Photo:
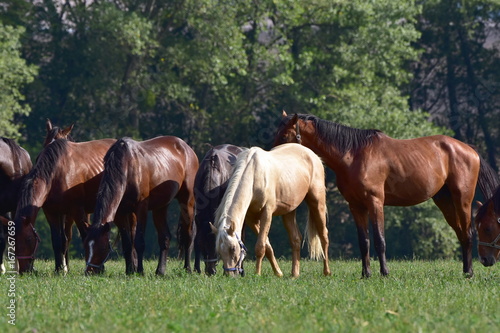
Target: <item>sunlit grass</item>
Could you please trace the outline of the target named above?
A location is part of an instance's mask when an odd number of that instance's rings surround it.
[[[125,276],[123,260],[108,262],[106,272],[101,276],[87,277],[83,275],[84,262],[80,260],[72,260],[72,269],[66,276],[54,275],[52,262],[36,261],[37,274],[16,278],[16,329],[7,324],[4,315],[0,323],[0,331],[41,332],[76,332],[80,331],[99,332],[221,332],[317,332],[322,331],[363,332],[386,331],[401,332],[464,331],[469,332],[496,331],[500,325],[500,314],[498,310],[498,297],[500,290],[500,266],[485,268],[475,261],[475,276],[471,279],[464,278],[461,272],[461,263],[456,261],[389,261],[390,277],[379,277],[376,261],[372,267],[375,276],[369,279],[361,279],[361,264],[357,261],[331,261],[332,277],[323,277],[321,262],[302,261],[301,276],[296,279],[289,277],[291,262],[281,260],[280,265],[287,275],[282,278],[274,277],[268,263],[264,263],[262,276],[253,275],[254,261],[246,262],[247,275],[243,278],[226,278],[220,273],[213,277],[185,273],[180,262],[173,260],[168,263],[166,277],[154,276],[156,261],[147,261],[144,276]],[[6,279],[1,277],[1,306],[8,303]]]

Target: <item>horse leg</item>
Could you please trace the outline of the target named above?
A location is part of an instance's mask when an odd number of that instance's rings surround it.
[[[292,277],[298,277],[300,274],[300,248],[302,241],[302,237],[298,228],[296,221],[296,210],[289,213],[282,216],[283,223],[288,234],[290,243],[292,250],[292,272],[291,270]]]
[[[62,235],[64,235],[63,224],[61,223],[55,223],[49,219],[47,215],[47,220],[49,221],[50,225],[52,245],[53,250],[54,254],[55,264],[55,272],[58,273],[61,271],[63,264],[63,245],[62,247],[63,242]],[[60,221],[55,220],[58,222]]]
[[[268,260],[270,263],[274,273],[276,276],[280,277],[284,276],[278,264],[274,254],[274,251],[270,243],[269,238],[266,238],[265,251],[265,255]],[[260,226],[258,222],[249,222],[245,221],[245,225],[246,224],[253,230],[256,235],[259,235],[260,231]]]
[[[67,273],[69,269],[69,251],[70,245],[72,238],[72,228],[74,220],[73,220],[71,216],[65,214],[64,219],[64,232],[63,241],[64,243],[62,244],[63,248],[63,258],[62,256],[63,261],[62,268],[65,274],[66,273]]]
[[[326,205],[324,200],[325,196],[324,191],[324,187],[323,185],[320,193],[316,196],[307,196],[306,201],[309,211],[309,219],[308,223],[312,224],[317,233],[319,237],[323,254],[324,275],[327,276],[332,275],[329,266],[329,256],[328,254],[329,242],[327,224],[327,212]]]
[[[453,197],[449,188],[445,185],[433,198],[433,200],[443,214],[447,222],[454,230],[461,245],[463,260],[463,272],[469,277],[473,277],[472,260],[472,244],[473,242],[470,211],[471,211],[471,205],[461,201],[461,196],[456,199]]]
[[[194,264],[194,271],[198,273],[201,273],[201,269],[200,264],[201,260],[200,237],[200,233],[198,233],[197,227],[196,223],[193,223],[194,246],[195,259]]]
[[[382,276],[387,276],[389,273],[386,260],[386,245],[384,233],[384,213],[383,202],[377,198],[373,198],[372,205],[369,210],[369,217],[371,221],[373,229],[374,237],[374,241],[375,249],[379,258],[380,266],[380,272]]]
[[[180,209],[180,218],[178,226],[179,230],[178,234],[180,239],[179,238],[179,243],[181,247],[184,251],[184,269],[189,272],[191,272],[190,261],[193,239],[193,234],[194,212],[195,199],[192,190],[187,190],[183,187],[179,192],[177,199],[179,203]]]
[[[6,246],[6,240],[8,232],[8,226],[6,225],[0,224],[0,274],[4,274],[6,273],[6,269],[3,261],[4,259],[4,253]]]
[[[133,253],[132,230],[130,230],[130,225],[127,220],[127,216],[118,216],[118,214],[115,218],[115,224],[120,225],[119,230],[121,238],[122,244],[123,255],[125,259],[126,265],[126,274],[131,274],[136,272],[137,264],[136,262],[134,263]]]
[[[370,261],[369,253],[370,245],[369,233],[368,222],[368,213],[366,209],[361,207],[350,204],[349,203],[349,207],[355,221],[357,229],[358,239],[362,260],[362,277],[367,278],[371,276]]]
[[[137,224],[135,237],[134,241],[135,247],[137,254],[137,273],[144,274],[143,259],[145,248],[145,235],[147,220],[147,202],[144,202],[139,205],[136,216],[137,220]]]
[[[257,236],[255,247],[256,263],[256,274],[259,275],[261,274],[262,261],[264,256],[266,252],[267,243],[269,242],[268,237],[269,232],[272,220],[272,214],[265,206],[261,213],[260,220],[259,218],[260,224],[260,231]],[[280,273],[281,271],[273,254],[273,262],[279,270]],[[282,274],[278,276],[282,276]]]
[[[165,271],[168,253],[171,238],[171,234],[168,227],[167,220],[167,214],[168,206],[164,206],[152,211],[154,224],[157,232],[159,251],[158,265],[156,271],[156,275],[165,275]]]

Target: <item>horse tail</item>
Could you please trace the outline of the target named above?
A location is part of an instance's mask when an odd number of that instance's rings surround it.
[[[319,260],[324,259],[325,255],[322,246],[319,235],[318,224],[314,220],[314,216],[309,208],[309,214],[305,231],[305,238],[307,238],[309,254],[310,259],[315,260]],[[328,215],[326,212],[326,217],[328,220]]]
[[[495,191],[500,185],[500,178],[496,172],[481,155],[476,147],[472,145],[468,145],[475,150],[479,157],[480,161],[480,167],[478,180],[477,184],[485,199],[486,200],[492,197]]]

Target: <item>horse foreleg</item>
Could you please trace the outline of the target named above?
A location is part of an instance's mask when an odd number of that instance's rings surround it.
[[[366,209],[357,207],[350,204],[349,207],[355,221],[357,229],[358,241],[362,259],[362,277],[367,278],[371,276],[370,261],[369,253],[370,245],[369,233],[368,224],[368,214]]]
[[[271,247],[268,237],[269,232],[272,220],[272,214],[269,210],[264,209],[261,214],[259,221],[260,221],[260,230],[257,236],[257,240],[255,245],[256,265],[256,274],[259,275],[261,274],[262,260],[268,250],[271,257],[270,262],[276,275],[281,277],[283,274],[279,267]]]
[[[265,249],[265,255],[268,260],[269,261],[275,275],[279,277],[280,277],[284,276],[279,266],[275,257],[273,248],[272,247],[268,238],[266,238]],[[256,235],[259,235],[260,231],[260,226],[258,222],[259,221],[255,222],[244,222],[253,230]],[[259,275],[260,273],[260,266],[259,268],[258,273]],[[256,271],[257,273],[257,268]]]
[[[64,219],[64,226],[63,245],[62,243],[63,248],[62,253],[63,251],[62,257],[63,261],[62,265],[62,269],[64,273],[67,273],[69,269],[69,249],[72,238],[72,228],[74,220],[73,220],[71,216],[65,214]]]
[[[145,248],[145,235],[147,220],[147,203],[142,203],[139,208],[136,215],[137,220],[137,224],[135,237],[134,242],[137,253],[137,273],[144,274],[143,260]]]
[[[171,235],[167,223],[167,213],[168,205],[155,210],[153,210],[153,219],[157,234],[159,248],[159,252],[158,265],[156,271],[156,275],[164,275],[165,273],[168,252],[170,244]]]
[[[50,223],[49,221],[50,225],[52,245],[54,254],[55,264],[55,271],[56,273],[60,272],[63,266],[63,239],[62,235],[64,235],[63,227],[62,223]]]
[[[195,201],[194,196],[192,192],[188,192],[184,194],[179,194],[178,198],[181,211],[180,213],[179,228],[180,245],[184,251],[184,269],[189,272],[191,272],[190,261],[193,242],[193,233],[194,213],[194,209]]]
[[[133,247],[132,234],[130,228],[127,228],[127,223],[122,223],[127,221],[127,217],[121,216],[122,217],[116,216],[115,219],[115,224],[116,222],[120,225],[119,230],[121,238],[122,244],[123,255],[125,260],[126,266],[126,274],[131,274],[137,271],[137,264],[136,259],[133,254]]]
[[[292,250],[292,269],[291,273],[292,277],[298,277],[300,273],[300,248],[302,240],[302,237],[298,228],[296,221],[296,212],[295,210],[283,216],[282,217],[283,222],[288,234],[290,243]]]
[[[389,273],[386,260],[386,245],[384,233],[384,216],[383,203],[378,200],[379,199],[374,199],[372,205],[369,210],[369,216],[372,223],[374,236],[374,241],[375,249],[379,258],[380,268],[380,272],[382,276],[387,276]]]

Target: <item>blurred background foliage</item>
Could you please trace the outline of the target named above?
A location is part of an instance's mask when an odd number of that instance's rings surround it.
[[[477,146],[482,154],[497,171],[500,158],[499,40],[500,2],[491,0],[455,1],[451,0],[404,1],[400,0],[314,0],[310,1],[272,0],[239,1],[231,0],[72,0],[0,0],[0,135],[14,138],[29,151],[33,161],[40,152],[47,118],[60,127],[75,124],[72,134],[76,141],[128,136],[142,140],[161,135],[176,135],[187,141],[201,158],[211,145],[226,143],[270,149],[282,109],[292,113],[307,113],[358,128],[377,128],[399,139],[436,134],[447,134]],[[430,202],[411,208],[388,207],[386,211],[387,252],[389,257],[449,258],[459,256],[457,239],[437,208]],[[347,258],[359,256],[355,227],[345,201],[337,190],[333,171],[327,177],[331,256]],[[271,231],[271,240],[278,256],[289,256],[290,249],[284,228],[277,219]],[[51,257],[48,227],[41,212],[37,226],[44,240],[39,251],[41,256]],[[154,255],[157,246],[152,223],[149,227],[147,255]],[[72,255],[81,256],[81,241],[75,238]],[[172,232],[176,230],[177,210],[173,208],[170,216]],[[304,225],[305,208],[299,210],[299,224]]]

